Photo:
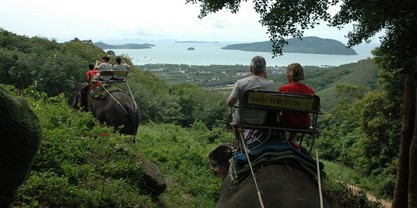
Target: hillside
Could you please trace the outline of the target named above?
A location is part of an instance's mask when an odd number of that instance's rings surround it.
[[[379,76],[378,73],[380,69],[373,63],[371,59],[365,59],[367,60],[362,60],[356,63],[347,64],[331,68],[321,68],[313,69],[305,68],[305,74],[306,78],[301,82],[311,87],[321,99],[322,109],[327,111],[335,107],[339,99],[337,98],[335,89],[336,83],[341,83],[359,85],[363,85],[367,87],[371,90],[381,90],[381,86],[377,84]],[[283,85],[287,84],[286,75],[282,73],[281,75],[273,78],[276,87],[278,88]]]
[[[323,54],[346,55],[357,55],[356,51],[352,49],[348,48],[342,43],[336,40],[330,39],[324,39],[316,37],[305,37],[301,40],[294,38],[288,39],[288,45],[283,46],[283,53],[302,53]],[[228,45],[222,48],[226,50],[236,50],[256,52],[272,52],[272,41],[265,41],[263,42],[246,43],[240,44],[236,44]]]
[[[151,47],[152,46],[156,46],[152,44],[143,43],[145,44],[130,44],[116,45],[112,45],[106,44],[102,42],[97,42],[93,44],[103,49],[150,49]]]
[[[132,91],[132,96],[140,108],[142,116],[138,134],[134,137],[124,136],[101,124],[91,113],[70,109],[78,84],[86,79],[87,66],[105,55],[109,55],[111,64],[115,64],[115,54],[108,54],[89,40],[76,39],[63,43],[36,36],[29,38],[0,29],[0,83],[14,95],[25,97],[41,121],[43,134],[42,143],[27,179],[19,190],[19,197],[13,206],[20,207],[214,207],[218,199],[221,180],[212,174],[207,157],[216,145],[235,140],[228,121],[228,107],[225,102],[230,93],[220,93],[195,85],[212,80],[215,86],[247,76],[247,66],[236,66],[228,68],[220,65],[204,67],[182,65],[177,67],[172,65],[159,68],[161,74],[176,82],[170,85],[149,70],[134,66],[130,58],[122,56],[132,68],[129,72],[129,85],[117,85],[125,91]],[[376,192],[380,197],[392,197],[395,188],[402,124],[404,89],[405,78],[397,71],[377,68],[369,58],[355,63],[329,68],[305,66],[306,79],[302,82],[311,86],[320,97],[325,114],[319,117],[320,137],[316,140],[320,160],[327,160],[353,168],[356,175],[347,174],[357,185]],[[340,193],[330,193],[326,191],[326,195],[343,204],[333,207],[381,207],[371,205],[361,197],[346,195],[350,191],[337,184],[328,184],[334,180],[345,181],[338,176],[346,172],[326,165],[327,177],[323,186]],[[142,158],[147,158],[156,165],[167,178],[167,190],[157,197],[151,197],[143,185]],[[335,91],[337,83],[360,84],[369,88],[372,92],[358,91],[353,87],[346,87],[340,103],[330,111],[337,101]],[[276,87],[286,84],[285,74],[281,73],[284,67],[269,67],[268,78],[274,80]],[[186,80],[188,69],[198,83]],[[225,75],[225,79],[216,80],[215,73]],[[308,134],[302,144],[309,144],[312,140]],[[354,99],[347,99],[352,93]],[[346,204],[349,200],[356,204]],[[382,87],[376,84],[380,75],[379,83]]]
[[[370,58],[358,62],[329,68],[314,66],[304,66],[306,77],[302,82],[312,87],[315,92],[321,97],[324,110],[329,110],[335,107],[338,101],[335,90],[336,83],[341,83],[359,85],[363,85],[367,87],[371,90],[380,90],[381,88],[377,83],[379,77],[378,72],[379,70]],[[247,72],[247,66],[243,66],[239,65],[233,66],[212,65],[208,66],[194,66],[167,64],[149,64],[150,71],[157,77],[172,85],[183,82],[189,82],[196,85],[201,88],[207,88],[230,95],[231,88],[225,89],[223,88],[232,87],[237,80],[250,75],[241,73]],[[268,78],[273,80],[277,91],[281,85],[287,84],[286,76],[284,67],[267,67]]]

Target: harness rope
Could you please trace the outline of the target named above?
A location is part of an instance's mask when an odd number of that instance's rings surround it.
[[[258,197],[261,207],[262,208],[264,208],[264,206],[261,194],[259,190],[259,188],[257,184],[256,177],[253,170],[248,154],[248,151],[243,139],[243,134],[242,129],[243,128],[239,127],[239,133],[241,140],[244,151],[248,160],[248,162],[251,172],[252,177],[254,180],[255,186],[257,190]]]
[[[320,208],[323,208],[323,199],[321,185],[321,180],[319,164],[319,158],[317,149],[315,140],[316,136],[316,134],[314,134],[313,139],[315,149],[316,157],[317,177],[318,175],[318,187],[320,203]]]
[[[100,83],[100,87],[101,85],[105,90],[113,99],[126,113],[127,115],[128,113],[125,108],[121,105],[119,101],[113,97],[109,91]]]
[[[261,207],[264,208],[262,197],[257,184],[256,177],[254,173],[253,168],[248,155],[248,151],[247,147],[244,142],[244,137],[243,132],[241,127],[239,127],[238,130],[238,135],[240,138],[243,151],[244,150],[252,176],[254,180],[255,186],[256,187],[259,200]],[[323,208],[323,200],[321,184],[321,179],[319,161],[318,150],[317,152],[316,141],[317,133],[313,133],[313,143],[315,148],[316,158],[316,163],[318,182],[318,188],[320,204],[320,208]],[[284,138],[287,143],[288,144],[294,148],[292,144],[288,141],[287,132],[288,131],[284,130]],[[242,122],[243,109],[242,107],[241,112],[240,122]],[[232,112],[232,108],[231,107],[229,113],[231,116]],[[313,95],[310,96],[310,101],[313,100]],[[257,90],[254,90],[255,94],[255,98],[257,94]],[[255,103],[253,103],[252,108],[255,108]],[[285,93],[281,93],[282,98],[283,97]],[[312,112],[309,108],[308,113]],[[313,147],[309,150],[311,151]]]
[[[135,104],[135,108],[134,112],[136,113],[138,108],[138,106],[133,96],[129,85],[126,79],[126,83],[128,87],[130,95]]]

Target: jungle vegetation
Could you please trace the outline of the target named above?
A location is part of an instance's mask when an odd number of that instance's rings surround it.
[[[401,80],[404,85],[403,89],[395,89],[403,92],[402,124],[400,148],[397,169],[393,208],[412,207],[417,207],[417,139],[416,135],[417,127],[416,79],[415,75],[417,68],[417,43],[415,22],[417,22],[417,2],[413,0],[397,1],[385,0],[373,1],[351,0],[288,0],[266,1],[253,0],[253,8],[260,16],[259,23],[267,28],[267,32],[273,44],[273,55],[282,55],[283,47],[288,43],[287,39],[292,37],[302,39],[306,30],[311,29],[320,24],[324,23],[332,27],[341,28],[351,23],[353,27],[345,36],[348,40],[348,47],[354,46],[364,42],[371,42],[371,38],[380,32],[385,32],[379,38],[382,46],[374,53],[376,62],[392,79]],[[186,3],[199,4],[200,8],[199,18],[205,17],[209,14],[225,9],[236,14],[240,8],[241,0],[230,1],[224,0],[186,0]],[[369,124],[366,124],[365,129],[380,123],[371,119]],[[385,140],[389,138],[382,139],[379,135],[373,134],[376,140]],[[391,96],[389,91],[386,96]]]
[[[22,185],[16,205],[20,207],[57,206],[70,207],[76,205],[82,207],[215,207],[221,180],[211,174],[207,159],[208,153],[218,145],[233,140],[233,134],[228,132],[226,99],[227,95],[202,88],[187,81],[170,85],[150,72],[133,67],[129,73],[128,83],[142,112],[142,120],[138,135],[134,138],[121,135],[102,125],[90,114],[69,108],[77,85],[86,80],[87,66],[105,55],[111,56],[111,63],[115,63],[115,54],[105,52],[91,42],[77,39],[62,43],[40,37],[20,36],[8,31],[0,30],[0,83],[8,88],[14,95],[26,97],[41,120],[43,129],[43,140],[28,180]],[[333,90],[338,98],[337,105],[330,109],[321,117],[320,124],[322,134],[317,142],[320,156],[324,159],[342,164],[359,172],[356,185],[361,186],[361,178],[367,178],[373,182],[373,187],[363,186],[367,190],[377,188],[377,196],[388,198],[393,197],[398,160],[402,114],[403,79],[391,79],[396,72],[380,69],[378,79],[375,73],[376,66],[369,59],[357,63],[340,66],[340,70],[316,71],[312,69],[308,79],[327,78],[321,85],[318,81],[316,91]],[[166,192],[154,199],[140,187],[141,156],[147,158],[156,164],[167,177],[168,185]],[[378,207],[361,195],[354,196],[343,184],[334,183],[335,176],[326,180],[327,193],[333,197],[340,207]],[[366,83],[346,82],[352,80],[358,81],[359,70]],[[132,65],[129,56],[123,55],[126,62]],[[276,83],[283,79],[277,76]],[[379,84],[375,85],[376,78]]]

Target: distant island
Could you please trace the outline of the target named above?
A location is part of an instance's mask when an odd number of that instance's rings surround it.
[[[93,44],[103,49],[149,49],[153,46],[156,46],[152,44],[143,43],[145,44],[130,44],[116,45],[112,45],[106,44],[102,42],[97,42]]]
[[[218,42],[211,42],[197,41],[177,41],[174,43],[220,43]]]
[[[346,45],[345,45],[339,41],[331,39],[324,39],[316,37],[303,37],[302,40],[295,38],[288,39],[288,45],[284,46],[282,51],[285,53],[303,53],[335,55],[357,55],[356,51],[350,48],[346,48]],[[263,42],[259,42],[238,44],[234,44],[223,47],[220,49],[231,50],[236,50],[256,52],[272,52],[272,41],[265,41]]]
[[[194,47],[190,47],[186,50],[195,50],[195,48]]]

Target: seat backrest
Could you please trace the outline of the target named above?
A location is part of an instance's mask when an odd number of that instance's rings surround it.
[[[240,122],[236,124],[233,124],[239,138],[244,139],[243,133],[238,133],[238,129],[259,129],[268,130],[268,135],[264,141],[254,140],[254,148],[267,141],[268,141],[271,131],[277,131],[282,132],[283,137],[288,143],[287,136],[287,132],[295,132],[312,135],[313,139],[312,145],[315,141],[320,131],[317,127],[317,121],[318,115],[322,113],[320,109],[320,99],[317,95],[309,94],[301,94],[271,91],[249,90],[244,92],[242,100],[239,105],[240,111]],[[282,111],[289,111],[293,113],[308,113],[312,116],[311,123],[311,127],[309,128],[288,127],[281,125],[277,122],[277,116]],[[261,125],[257,124],[253,124],[243,123],[243,115],[245,115],[244,111],[250,109],[254,109],[263,111],[267,111],[268,115],[266,123]],[[240,140],[237,144],[235,141],[235,146],[240,143],[242,149],[244,149]],[[313,145],[309,148],[311,153]],[[302,144],[302,137],[299,144]]]
[[[269,112],[268,113],[267,122],[263,127],[264,129],[268,126],[274,128],[278,125],[277,120],[277,115],[282,111],[289,111],[295,113],[309,113],[313,114],[311,126],[315,129],[317,124],[317,116],[321,113],[320,108],[320,98],[316,95],[291,93],[271,91],[253,90],[249,90],[244,92],[241,105],[240,103],[240,116],[241,122],[235,126],[244,126],[247,128],[255,128],[249,124],[244,124],[242,121],[244,120],[243,115],[245,110],[250,109],[255,109]],[[256,127],[260,128],[261,126]]]
[[[115,71],[101,71],[100,73],[100,77],[101,79],[106,81],[121,82],[125,81],[125,80],[127,77],[128,71],[117,70]]]
[[[279,111],[283,110],[288,111],[303,113],[319,113],[320,107],[320,98],[316,95],[291,93],[270,91],[249,90],[244,92],[243,99],[243,103],[241,106],[244,108],[248,108],[272,111]]]

